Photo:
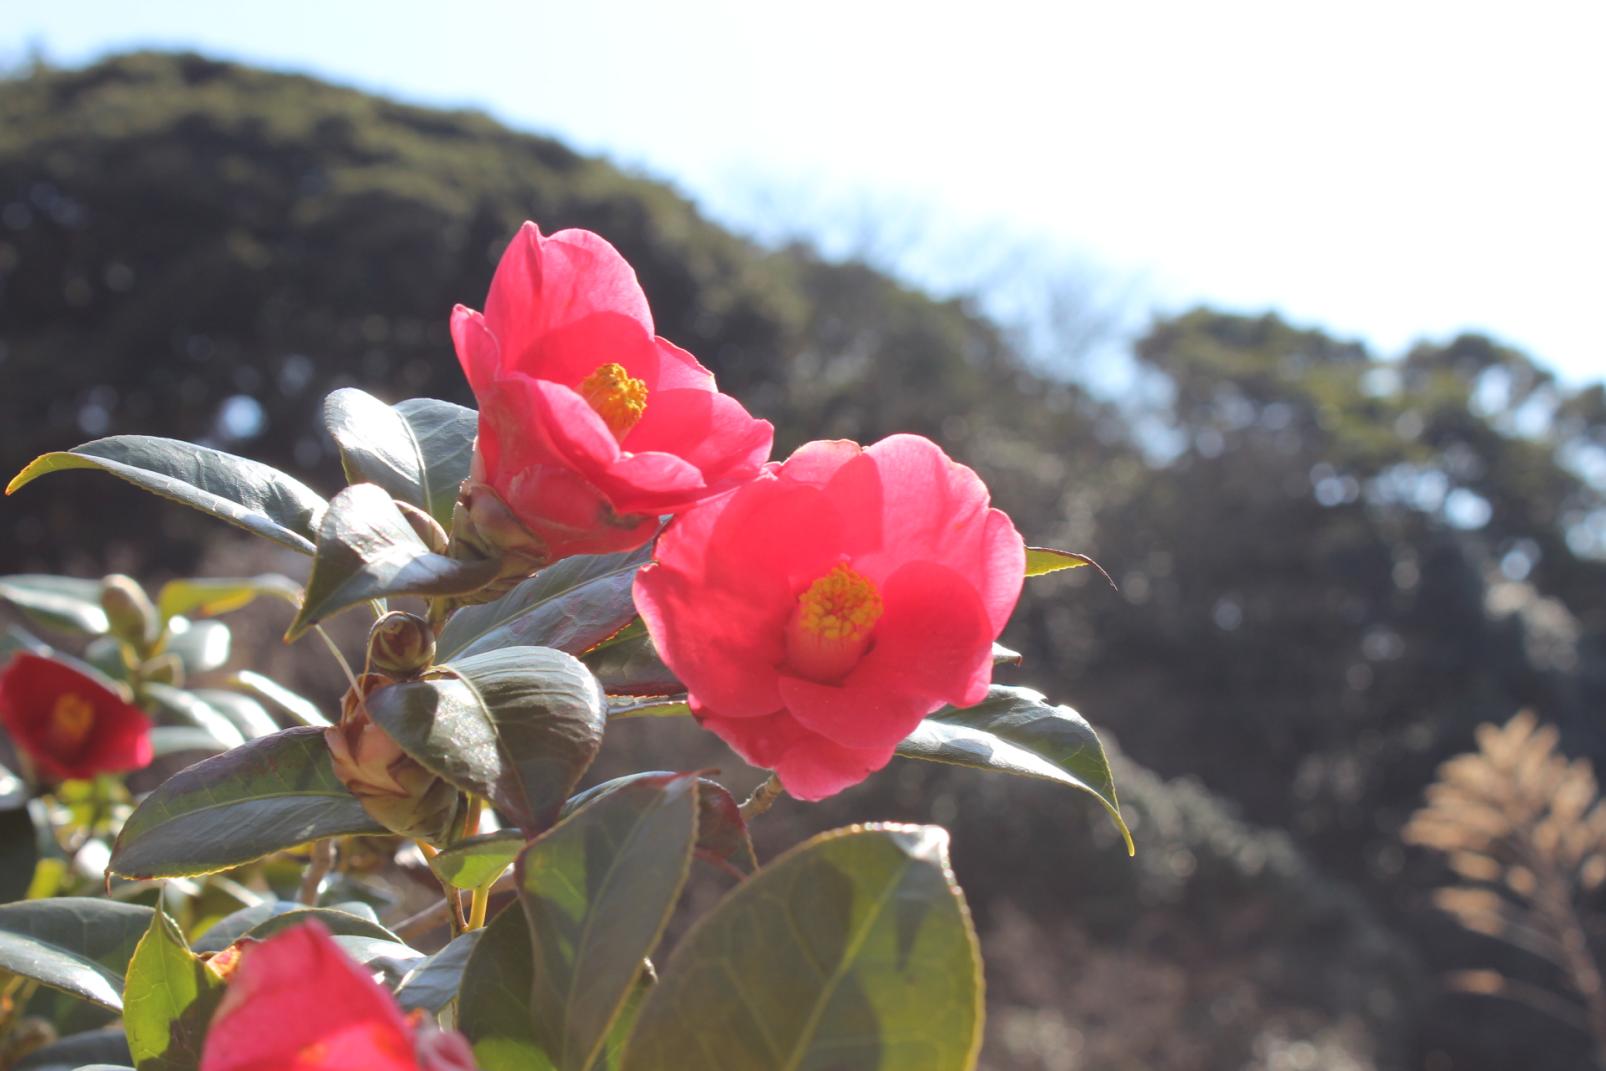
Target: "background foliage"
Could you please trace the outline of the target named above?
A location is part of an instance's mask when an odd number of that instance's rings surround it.
[[[1083,569],[1035,585],[1005,642],[1024,653],[1032,683],[1081,707],[1126,748],[1123,796],[1141,851],[1126,865],[1108,831],[1048,786],[1000,785],[906,762],[836,804],[780,807],[760,835],[774,846],[855,817],[937,820],[953,828],[955,861],[987,948],[991,1031],[983,1066],[1009,1069],[1295,1067],[1575,1068],[1583,1043],[1526,1010],[1437,995],[1429,976],[1476,961],[1477,941],[1430,909],[1442,863],[1398,836],[1441,760],[1472,747],[1473,727],[1529,705],[1561,729],[1568,754],[1600,759],[1606,670],[1606,391],[1560,384],[1526,355],[1479,336],[1422,344],[1395,360],[1277,318],[1199,310],[1156,320],[1134,350],[1147,389],[1136,399],[1101,400],[1022,355],[966,301],[935,301],[862,264],[830,262],[804,246],[766,250],[709,224],[675,191],[474,115],[418,109],[305,79],[184,56],[135,54],[74,71],[30,70],[0,85],[0,462],[14,472],[36,454],[104,434],[148,432],[205,442],[288,467],[325,493],[340,486],[338,459],[318,424],[318,399],[337,386],[469,402],[445,329],[452,304],[480,300],[505,239],[524,218],[601,232],[636,266],[665,336],[694,351],[754,413],[776,421],[781,456],[807,437],[927,433],[977,469],[1033,541],[1088,550],[1113,573],[1119,594]],[[3,570],[248,575],[292,566],[216,525],[104,480],[65,476],[28,489],[0,528]],[[339,692],[334,674],[273,647],[283,611],[253,608],[264,624],[235,651],[326,700]],[[670,731],[647,766],[737,763],[691,730]],[[612,761],[642,765],[645,736],[619,732]]]

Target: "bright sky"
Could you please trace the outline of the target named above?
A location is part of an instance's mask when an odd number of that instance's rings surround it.
[[[1396,352],[1414,338],[1479,328],[1530,351],[1576,380],[1606,377],[1606,266],[1606,3],[1550,0],[1311,4],[1288,2],[947,2],[702,0],[541,0],[495,3],[330,0],[243,4],[66,0],[40,5],[11,0],[4,50],[40,46],[54,62],[76,62],[131,45],[177,45],[311,72],[425,103],[477,106],[520,128],[541,131],[673,180],[725,220],[790,230],[841,232],[850,208],[885,207],[912,238],[942,237],[962,262],[991,263],[1023,241],[1138,284],[1143,303],[1168,308],[1199,300],[1246,311],[1271,308]]]

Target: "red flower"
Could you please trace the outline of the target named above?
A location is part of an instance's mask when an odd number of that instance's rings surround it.
[[[28,757],[37,773],[48,780],[86,779],[102,773],[141,769],[153,760],[148,716],[96,680],[54,659],[19,651],[0,673],[0,719],[20,751]]]
[[[634,547],[650,538],[661,514],[675,512],[755,478],[768,456],[774,429],[715,388],[713,376],[687,352],[655,336],[650,311],[632,269],[609,243],[593,233],[569,229],[544,238],[534,223],[525,223],[506,251],[493,278],[483,315],[459,305],[451,318],[458,357],[480,405],[479,437],[469,503],[488,486],[527,530],[544,560]]]
[[[415,1019],[410,1019],[364,969],[347,957],[319,922],[308,921],[246,946],[238,966],[230,973],[228,989],[208,1028],[199,1071],[474,1071],[473,1056],[461,1036],[426,1028],[415,1031]]]
[[[991,647],[1017,602],[1024,578],[1024,544],[1006,514],[989,507],[988,491],[973,471],[952,461],[929,439],[900,434],[866,448],[844,441],[810,443],[739,491],[684,514],[661,536],[654,563],[635,582],[635,602],[664,660],[686,685],[697,717],[751,763],[775,771],[790,794],[807,800],[827,797],[882,767],[922,717],[945,704],[970,705],[983,699],[991,679]]]

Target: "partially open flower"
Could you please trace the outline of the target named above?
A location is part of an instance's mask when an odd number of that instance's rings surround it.
[[[244,947],[225,994],[208,1028],[199,1071],[473,1071],[475,1065],[468,1043],[460,1035],[435,1029],[416,1016],[409,1018],[364,969],[345,955],[320,923],[314,920],[290,927],[262,941]]]
[[[88,779],[100,774],[140,769],[152,762],[151,723],[144,713],[95,679],[55,659],[19,651],[0,673],[0,721],[38,774],[47,780]]]
[[[395,682],[378,674],[364,674],[343,699],[340,721],[324,731],[335,773],[373,818],[394,833],[434,843],[444,841],[453,827],[458,808],[458,790],[414,760],[369,716],[365,702],[368,695]]]
[[[844,441],[810,443],[742,489],[681,515],[661,536],[653,563],[635,581],[635,603],[664,661],[687,686],[694,714],[749,762],[775,771],[789,793],[805,800],[826,797],[880,769],[923,717],[947,703],[964,707],[983,700],[992,676],[992,642],[1001,632],[1023,588],[1024,544],[1006,514],[990,507],[987,489],[973,471],[948,459],[929,439],[900,434],[866,448]]]
[[[650,539],[662,514],[675,513],[754,478],[769,454],[773,429],[715,388],[713,376],[689,353],[656,336],[646,299],[630,266],[608,242],[589,232],[569,229],[544,237],[533,223],[526,223],[505,252],[493,279],[483,314],[460,306],[452,314],[452,332],[459,359],[480,406],[476,461],[457,522],[460,534],[483,547],[510,550],[540,564],[570,555],[629,549]]]

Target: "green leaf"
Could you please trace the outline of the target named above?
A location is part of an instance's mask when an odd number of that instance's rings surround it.
[[[621,698],[609,697],[609,719],[621,719],[647,717],[678,717],[691,715],[691,708],[687,699],[667,696],[642,698]]]
[[[631,551],[605,555],[570,557],[551,565],[492,602],[460,609],[449,618],[438,640],[439,656],[442,660],[512,646],[544,646],[579,655],[612,636],[636,616],[631,589],[636,572],[651,560],[651,544]]]
[[[193,693],[168,685],[149,683],[144,688],[145,696],[157,719],[200,729],[212,736],[225,749],[233,749],[245,743],[246,737],[229,718]]]
[[[316,918],[333,936],[361,937],[372,940],[405,945],[401,938],[372,918],[341,909],[328,907],[310,907],[292,903],[287,910],[277,910],[248,930],[244,935],[258,939],[264,939],[286,929]]]
[[[231,678],[235,684],[301,725],[322,727],[331,724],[330,719],[325,716],[313,702],[270,679],[253,671],[241,671]]]
[[[282,728],[258,701],[246,695],[219,689],[198,689],[190,693],[224,716],[247,740],[273,734]]]
[[[334,774],[321,729],[298,727],[256,740],[182,770],[160,785],[129,817],[113,848],[109,869],[127,878],[192,876],[226,869],[283,849],[335,835],[384,833]]]
[[[728,866],[741,873],[751,873],[757,865],[749,834],[734,797],[722,786],[709,778],[699,778],[697,855],[717,865]],[[502,874],[529,842],[522,832],[508,829],[471,837],[439,852],[428,863],[439,878],[458,888],[471,889],[491,883]],[[596,799],[640,779],[673,777],[670,773],[650,772],[630,775],[599,784],[568,799],[560,813],[560,819]]]
[[[324,407],[324,422],[336,443],[349,481],[375,483],[396,499],[420,507],[448,530],[460,485],[468,476],[479,416],[471,409],[435,399],[412,399],[390,406],[359,389],[343,388],[328,395]]]
[[[210,1019],[224,992],[224,983],[190,950],[176,924],[161,911],[156,911],[130,962],[124,989],[124,1021],[129,1049],[138,1071],[197,1071],[202,1049]]]
[[[17,1071],[132,1071],[132,1060],[124,1030],[119,1026],[91,1029],[67,1035],[41,1048],[34,1050],[16,1066]]]
[[[99,439],[64,452],[48,453],[37,458],[13,478],[5,491],[9,495],[45,473],[74,469],[96,469],[110,473],[145,490],[195,508],[302,553],[313,553],[312,537],[326,503],[321,496],[287,474],[260,463],[190,443],[158,437],[130,435]]]
[[[8,661],[13,654],[20,652],[27,652],[47,656],[51,655],[51,648],[46,643],[20,627],[10,624],[0,635],[0,666]]]
[[[154,911],[149,907],[87,897],[66,897],[0,905],[0,969],[33,979],[116,1012],[122,1011],[123,974],[138,943],[149,925]]]
[[[641,1011],[621,1063],[625,1071],[680,1071],[692,1067],[742,1068],[746,1071],[853,1069],[857,1071],[968,1071],[975,1066],[981,1040],[982,992],[980,955],[967,911],[947,862],[947,834],[938,827],[883,825],[828,832],[789,852],[739,886],[687,933]]]
[[[1089,556],[1073,552],[1041,547],[1027,547],[1025,576],[1029,578],[1090,565],[1114,588],[1114,582],[1103,568]]]
[[[475,930],[460,935],[440,950],[414,966],[402,980],[395,993],[398,1004],[405,1010],[423,1009],[436,1015],[457,997],[468,959],[486,930]]]
[[[729,864],[741,872],[750,873],[758,867],[746,824],[736,800],[726,788],[710,778],[699,776],[698,781],[698,823],[696,851],[699,856],[715,864]],[[655,771],[627,775],[595,785],[567,801],[562,812],[565,816],[595,800],[639,781],[662,780],[680,775],[669,772]]]
[[[109,623],[100,602],[102,586],[101,581],[41,574],[21,574],[0,577],[0,600],[10,603],[36,624],[81,636],[101,635],[109,629]]]
[[[154,757],[160,757],[187,752],[204,752],[210,754],[220,754],[230,749],[223,744],[209,731],[188,725],[177,726],[158,726],[152,729],[150,736]]]
[[[25,899],[39,859],[39,833],[28,806],[16,806],[0,812],[0,902],[10,902]]]
[[[1028,688],[993,685],[983,703],[964,709],[946,708],[926,718],[897,749],[898,755],[1046,780],[1087,791],[1099,799],[1117,825],[1131,854],[1135,850],[1129,831],[1121,815],[1108,759],[1093,728],[1072,707],[1051,705],[1042,694]]]
[[[464,791],[488,797],[510,820],[528,832],[537,832],[550,822],[600,747],[606,719],[606,701],[595,679],[571,656],[547,648],[515,647],[468,657],[440,668],[425,680],[395,684],[373,693],[366,701],[371,717],[420,763]]]
[[[430,551],[385,491],[373,484],[358,484],[344,489],[332,500],[319,529],[316,554],[301,608],[286,634],[286,641],[294,640],[316,622],[340,610],[375,599],[393,595],[457,595],[476,590],[494,577],[500,565],[492,559],[457,560]]]
[[[182,616],[176,616],[167,621],[166,632],[160,651],[178,656],[187,674],[199,674],[219,668],[228,661],[231,647],[231,631],[227,625],[214,621],[192,621]]]
[[[460,983],[458,1027],[474,1042],[474,1052],[479,1071],[553,1071],[554,1066],[535,1043],[529,1003],[534,983],[534,959],[528,922],[521,906],[511,905],[493,917],[469,955]]]
[[[240,609],[264,595],[280,598],[297,606],[301,597],[301,585],[286,577],[275,574],[264,574],[250,578],[222,579],[198,578],[172,580],[165,584],[158,595],[157,606],[163,621],[177,616],[197,614],[211,616],[227,613]]]
[[[697,789],[695,775],[661,775],[636,779],[594,799],[531,843],[518,858],[519,894],[529,928],[524,947],[484,940],[471,956],[464,978],[461,1023],[485,1071],[531,1067],[529,1047],[558,1071],[589,1071],[601,1056],[612,1024],[622,1010],[671,913],[685,879],[695,838]],[[527,1010],[510,1018],[507,1004],[482,1005],[476,997],[486,979],[506,975],[508,967],[494,962],[483,976],[485,961],[522,953],[528,959],[534,949]]]
[[[644,626],[637,620],[581,657],[602,684],[609,695],[664,696],[685,692],[685,687],[663,662]]]

